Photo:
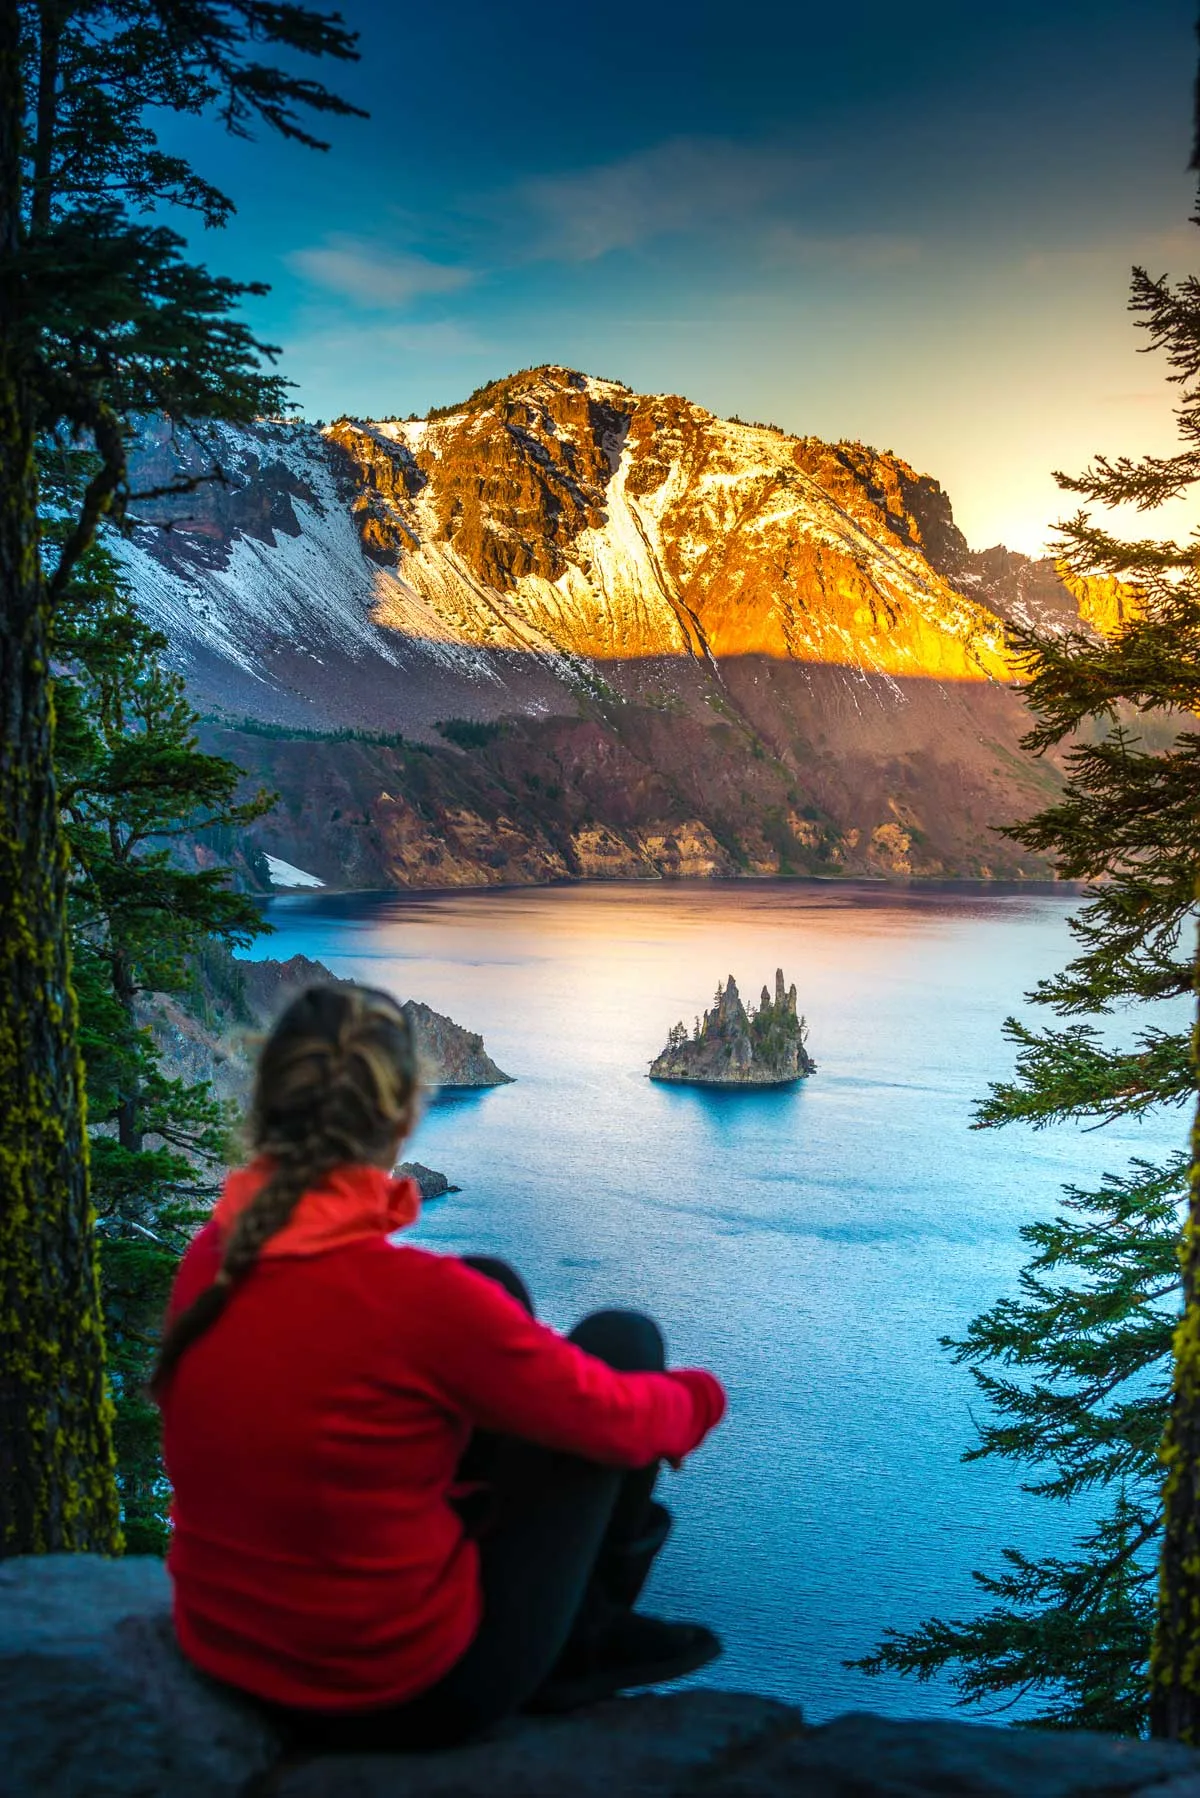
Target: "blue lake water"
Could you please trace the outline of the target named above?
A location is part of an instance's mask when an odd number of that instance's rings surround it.
[[[869,1679],[841,1664],[871,1649],[884,1626],[978,1609],[971,1569],[995,1567],[1002,1546],[1062,1550],[1085,1517],[1022,1494],[1015,1470],[959,1461],[973,1434],[974,1384],[937,1345],[1013,1285],[1025,1256],[1018,1226],[1054,1210],[1058,1189],[1182,1137],[1182,1118],[1100,1131],[971,1131],[972,1103],[1012,1067],[1000,1024],[1031,986],[1066,959],[1071,896],[1047,891],[766,882],[561,888],[429,896],[287,896],[269,906],[276,932],[257,952],[316,956],[336,971],[424,1001],[477,1031],[515,1085],[431,1107],[409,1152],[463,1187],[425,1210],[415,1237],[438,1250],[499,1252],[523,1270],[545,1319],[562,1328],[596,1305],[633,1304],[658,1316],[676,1362],[712,1366],[730,1391],[729,1419],[681,1474],[664,1477],[677,1528],[647,1595],[662,1613],[707,1620],[722,1632],[728,1652],[702,1679],[798,1700],[814,1720],[851,1707],[945,1715],[954,1699],[945,1685]],[[780,965],[797,986],[819,1072],[796,1089],[732,1094],[651,1084],[645,1070],[677,1018],[690,1023],[729,972],[750,1000]]]

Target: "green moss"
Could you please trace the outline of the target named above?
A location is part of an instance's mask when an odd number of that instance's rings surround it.
[[[120,1552],[121,1542],[113,1464],[112,1405],[107,1386],[92,1214],[88,1196],[83,1090],[65,920],[66,850],[59,823],[50,748],[53,719],[47,691],[26,672],[44,658],[45,606],[28,623],[25,643],[4,645],[6,654],[19,659],[24,707],[17,743],[0,761],[0,1188],[0,1470],[0,1554],[78,1550]]]

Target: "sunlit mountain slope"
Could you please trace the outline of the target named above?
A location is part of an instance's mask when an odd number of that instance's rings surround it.
[[[165,628],[200,706],[216,717],[280,729],[384,731],[434,745],[458,774],[520,795],[500,830],[501,797],[459,794],[468,841],[454,848],[453,796],[443,793],[433,858],[423,829],[397,831],[393,812],[409,803],[401,771],[359,768],[353,803],[368,820],[382,792],[392,810],[369,875],[416,885],[572,873],[868,868],[885,872],[1034,872],[988,828],[1037,802],[1052,776],[1017,750],[1024,718],[1003,653],[1005,617],[1075,617],[1074,605],[1047,565],[965,545],[941,487],[890,453],[790,436],[772,427],[722,420],[677,396],[639,396],[619,384],[550,366],[494,383],[457,408],[419,420],[340,420],[326,428],[281,424],[218,433],[205,452],[147,438],[140,471],[149,486],[216,455],[226,479],[159,506],[126,550],[141,605]],[[362,842],[332,852],[316,819],[273,846],[333,875],[365,851]],[[320,784],[338,756],[306,739],[310,776],[290,766],[285,781]],[[502,731],[453,732],[437,728],[453,720],[504,722]],[[257,765],[269,754],[258,734],[238,751]]]

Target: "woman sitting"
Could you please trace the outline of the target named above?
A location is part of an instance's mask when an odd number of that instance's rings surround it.
[[[389,1174],[418,1109],[417,1058],[406,1015],[387,994],[357,987],[315,986],[287,1007],[261,1052],[249,1128],[256,1159],[229,1177],[209,1224],[195,1237],[178,1271],[155,1380],[175,1501],[170,1560],[179,1643],[197,1667],[266,1703],[293,1736],[328,1747],[426,1747],[464,1739],[520,1708],[560,1709],[694,1671],[721,1652],[710,1630],[641,1616],[632,1608],[671,1520],[651,1496],[659,1461],[681,1462],[722,1417],[725,1395],[709,1372],[665,1369],[662,1336],[648,1317],[615,1310],[589,1316],[566,1340],[536,1321],[520,1279],[500,1262],[459,1260],[390,1241],[420,1208],[416,1186]]]

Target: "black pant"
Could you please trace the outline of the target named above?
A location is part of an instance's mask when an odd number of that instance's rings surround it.
[[[524,1441],[476,1433],[459,1468],[464,1482],[482,1482],[483,1492],[462,1507],[466,1523],[479,1542],[483,1605],[481,1629],[462,1657],[434,1686],[399,1706],[336,1716],[274,1708],[274,1716],[299,1746],[344,1751],[434,1747],[464,1740],[514,1712],[533,1698],[576,1633],[612,1604],[632,1604],[666,1532],[667,1515],[650,1501],[659,1464],[628,1472],[543,1449]],[[629,1310],[592,1313],[572,1331],[569,1339],[620,1371],[661,1371],[665,1364],[662,1335],[652,1319]],[[514,1270],[492,1258],[468,1257],[469,1264],[500,1282],[532,1312],[530,1297]]]

